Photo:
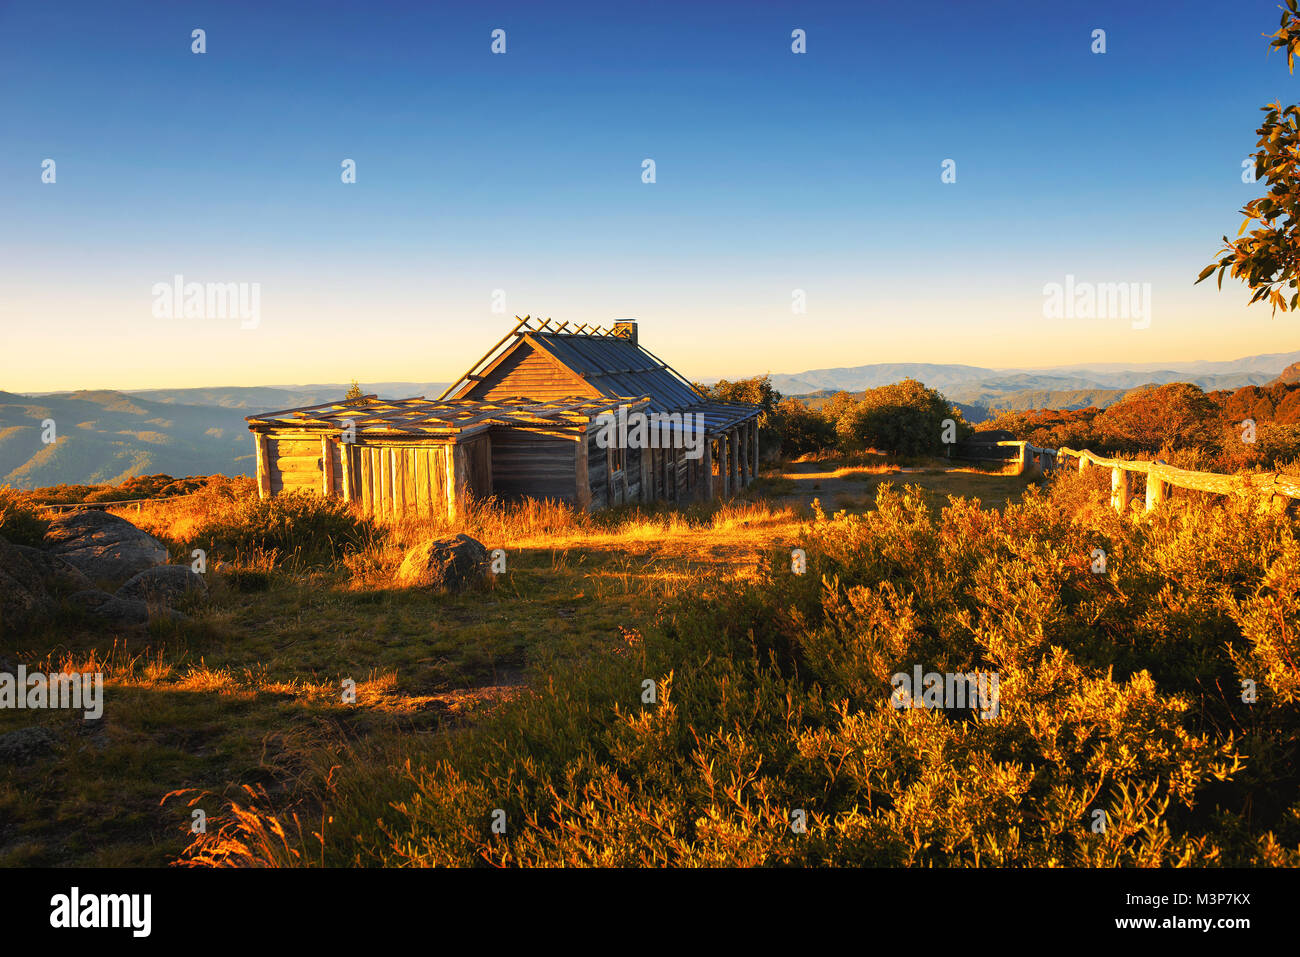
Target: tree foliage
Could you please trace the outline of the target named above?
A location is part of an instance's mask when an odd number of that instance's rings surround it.
[[[695,389],[710,399],[721,402],[757,405],[761,410],[758,418],[760,450],[768,450],[780,444],[780,429],[777,420],[777,407],[782,398],[782,394],[772,387],[769,374],[735,381],[723,379],[709,387],[700,383],[692,383]]]
[[[1004,430],[1039,447],[1085,449],[1104,454],[1120,452],[1163,457],[1172,464],[1196,470],[1227,472],[1256,468],[1296,471],[1300,460],[1300,384],[1278,381],[1265,386],[1245,386],[1235,391],[1219,390],[1206,394],[1193,384],[1177,383],[1136,389],[1103,412],[1094,407],[1075,410],[1007,411],[979,425],[979,430]],[[1248,419],[1255,441],[1244,439]]]
[[[777,404],[776,419],[781,445],[781,456],[791,458],[835,447],[837,438],[834,424],[822,411],[811,408],[808,404],[796,398],[784,398]]]
[[[1131,393],[1101,414],[1095,424],[1098,433],[1114,450],[1133,451],[1211,445],[1217,440],[1218,406],[1198,387],[1189,383],[1171,383]]]
[[[1258,130],[1258,150],[1254,155],[1256,180],[1269,184],[1267,194],[1246,204],[1241,211],[1244,218],[1235,241],[1223,236],[1224,248],[1218,261],[1205,267],[1197,278],[1197,284],[1217,271],[1219,288],[1226,270],[1233,278],[1243,280],[1252,291],[1250,303],[1268,300],[1275,311],[1295,310],[1300,303],[1300,119],[1300,106],[1283,107],[1280,100],[1261,108],[1267,115]],[[1289,69],[1293,73],[1295,56],[1300,53],[1300,16],[1297,12],[1297,0],[1286,0],[1279,28],[1271,37],[1270,47],[1285,50]]]
[[[900,382],[867,390],[857,397],[843,393],[837,394],[826,406],[826,414],[834,421],[841,448],[848,450],[870,448],[896,455],[912,456],[943,453],[947,421],[953,422],[952,439],[959,440],[972,432],[959,413],[942,394],[913,379],[906,378]]]

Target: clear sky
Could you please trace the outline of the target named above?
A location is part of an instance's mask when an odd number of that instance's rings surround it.
[[[594,3],[88,2],[0,0],[0,389],[11,391],[453,379],[525,313],[589,323],[636,316],[648,346],[693,378],[905,361],[1014,366],[1219,359],[1300,349],[1300,317],[1247,307],[1243,286],[1191,285],[1261,186],[1240,181],[1265,102],[1300,99],[1300,82],[1260,36],[1277,28],[1278,0],[1124,0],[1120,2]],[[1151,326],[1136,330],[1128,319],[1045,318],[1043,286],[1075,281],[1150,283]],[[257,328],[230,317],[156,316],[154,285],[184,281],[260,284]],[[793,29],[806,30],[806,54],[791,52]],[[193,29],[206,30],[206,53],[191,53]],[[356,183],[340,182],[343,160],[356,161]],[[1106,30],[1106,53],[1092,53],[1093,29]],[[506,30],[506,53],[492,54],[492,32]],[[943,160],[956,161],[956,183],[941,182]],[[641,182],[645,158],[654,159],[656,183]],[[55,183],[42,183],[43,160],[55,160]],[[792,312],[793,290],[805,291],[806,313]]]

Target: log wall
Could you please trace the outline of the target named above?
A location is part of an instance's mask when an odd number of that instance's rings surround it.
[[[575,458],[575,446],[579,444],[572,439],[551,435],[541,435],[526,430],[499,428],[493,430],[491,438],[491,476],[494,493],[505,499],[518,499],[526,496],[538,499],[553,499],[578,504],[577,468]]]
[[[360,443],[341,443],[337,437],[314,434],[256,434],[259,492],[263,497],[303,489],[357,503],[365,513],[387,518],[401,514],[454,516],[468,496],[551,499],[594,510],[626,502],[662,501],[681,504],[731,494],[755,478],[756,431],[749,422],[727,432],[709,436],[703,458],[689,459],[684,448],[622,449],[622,469],[612,468],[616,455],[596,443],[597,429],[580,437],[570,432],[498,427],[458,443],[403,440],[379,443],[372,436]]]

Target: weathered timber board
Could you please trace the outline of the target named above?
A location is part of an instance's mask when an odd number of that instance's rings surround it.
[[[505,499],[528,497],[539,499],[552,499],[572,503],[577,499],[577,474],[573,441],[561,438],[536,436],[524,430],[500,429],[493,432],[491,442],[491,486],[495,494]]]

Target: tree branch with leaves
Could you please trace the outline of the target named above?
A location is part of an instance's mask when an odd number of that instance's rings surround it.
[[[1261,109],[1267,114],[1258,131],[1258,151],[1253,154],[1256,180],[1268,184],[1268,194],[1246,204],[1241,211],[1244,218],[1235,241],[1225,236],[1221,258],[1203,269],[1195,282],[1199,283],[1218,271],[1218,285],[1221,290],[1225,270],[1234,279],[1242,279],[1252,291],[1250,303],[1268,300],[1275,311],[1294,311],[1300,303],[1300,127],[1300,105],[1283,107],[1280,100]],[[1297,0],[1285,0],[1279,29],[1268,37],[1272,48],[1285,50],[1289,71],[1294,74],[1294,61],[1300,53],[1300,13]]]

